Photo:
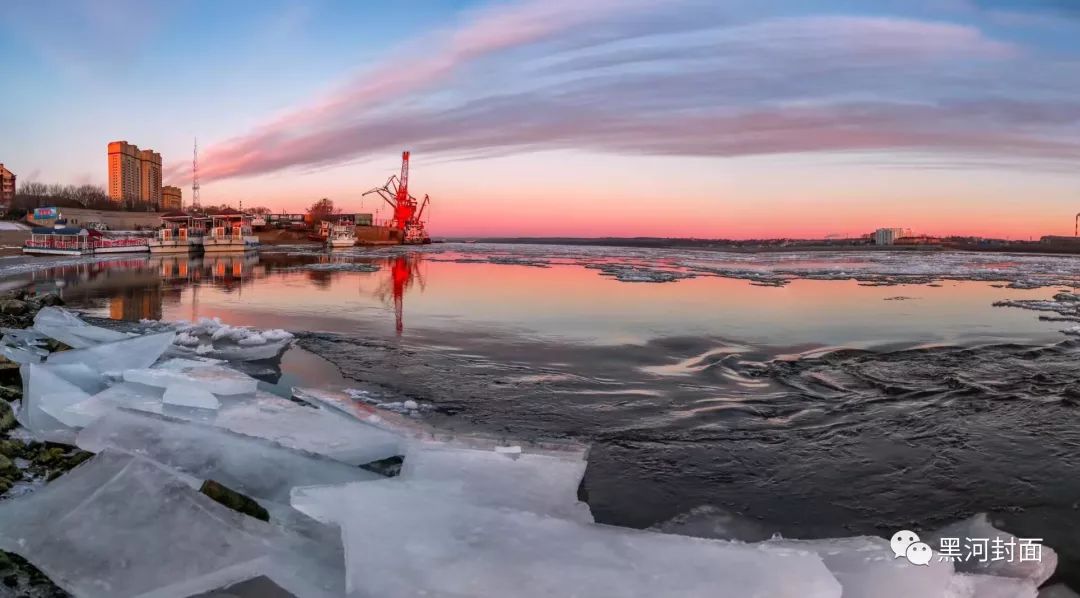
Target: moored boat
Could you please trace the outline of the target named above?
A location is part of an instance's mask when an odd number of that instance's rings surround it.
[[[203,240],[203,250],[208,253],[215,252],[230,252],[256,250],[260,243],[258,237],[253,234],[250,216],[234,210],[227,210],[221,213],[209,215],[211,225]]]
[[[173,212],[162,216],[162,228],[157,231],[155,237],[149,241],[149,251],[153,254],[169,254],[198,253],[203,250],[203,219],[197,219],[183,212]]]
[[[355,228],[351,223],[345,222],[340,222],[330,227],[329,232],[326,238],[326,243],[329,248],[337,248],[352,247],[356,245],[357,239]]]
[[[93,253],[93,248],[88,231],[84,229],[62,226],[50,227],[36,227],[32,229],[30,238],[25,241],[23,248],[24,253],[34,255],[87,255]]]

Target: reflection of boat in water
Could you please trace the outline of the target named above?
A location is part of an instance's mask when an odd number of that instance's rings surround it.
[[[340,222],[330,227],[326,240],[327,247],[333,248],[352,247],[356,245],[357,239],[354,226],[345,222]]]

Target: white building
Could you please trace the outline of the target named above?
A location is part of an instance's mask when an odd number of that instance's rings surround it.
[[[900,238],[912,236],[911,229],[899,228],[878,228],[873,235],[874,245],[893,245],[896,240]]]

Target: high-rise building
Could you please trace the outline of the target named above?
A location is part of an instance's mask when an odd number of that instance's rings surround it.
[[[161,188],[161,209],[165,211],[178,211],[182,210],[182,190],[174,186],[165,186]]]
[[[0,162],[0,203],[5,208],[9,207],[14,200],[16,188],[16,175],[6,168]]]
[[[874,245],[893,245],[898,239],[912,236],[911,229],[899,228],[880,228],[873,233]]]
[[[156,209],[160,207],[162,202],[162,177],[161,173],[162,167],[162,160],[160,154],[151,150],[140,150],[138,154],[140,162],[140,187],[139,200],[141,204],[147,204]]]
[[[136,146],[125,141],[116,141],[108,143],[109,176],[109,196],[115,203],[122,203],[125,207],[137,209],[158,208],[162,202],[161,192],[162,164],[161,155],[151,150],[141,150]]]

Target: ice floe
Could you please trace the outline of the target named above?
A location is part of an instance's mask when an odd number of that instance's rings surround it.
[[[295,337],[291,333],[280,329],[260,330],[242,326],[233,326],[223,323],[220,318],[201,318],[194,322],[181,321],[172,323],[152,320],[142,320],[139,325],[146,331],[172,330],[177,332],[173,352],[180,355],[197,356],[232,361],[257,361],[277,358],[289,347]]]

